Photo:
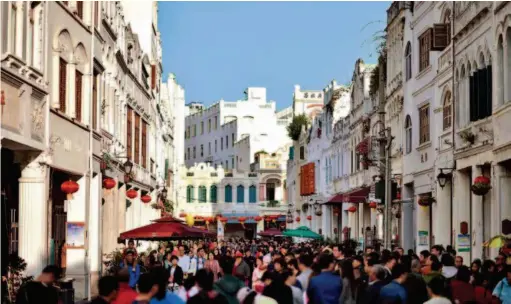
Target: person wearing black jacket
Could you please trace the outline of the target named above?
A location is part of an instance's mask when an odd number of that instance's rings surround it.
[[[204,303],[211,304],[228,304],[227,298],[217,292],[213,291],[214,276],[213,273],[205,269],[199,269],[196,274],[196,283],[199,289],[199,293],[187,300],[187,304],[200,304]]]
[[[57,304],[59,300],[59,294],[57,288],[53,286],[54,282],[59,278],[60,274],[60,268],[54,265],[49,265],[44,268],[40,276],[38,276],[36,280],[28,282],[22,286],[19,290],[17,294],[16,300],[16,304],[33,304],[38,303],[53,304]]]
[[[169,270],[170,278],[169,282],[174,283],[174,285],[180,286],[183,285],[183,280],[184,276],[182,268],[178,265],[178,260],[180,259],[176,256],[172,256],[171,259],[171,266]]]
[[[386,285],[385,280],[386,275],[386,271],[384,267],[380,265],[374,265],[371,269],[369,276],[369,282],[366,291],[363,295],[361,299],[360,303],[365,304],[380,304],[380,292],[382,288]]]

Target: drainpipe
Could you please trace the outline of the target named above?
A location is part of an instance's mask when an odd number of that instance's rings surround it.
[[[452,83],[452,117],[452,131],[451,133],[452,137],[452,150],[454,155],[455,148],[455,144],[456,110],[455,102],[456,98],[455,79],[455,45],[454,36],[455,14],[455,1],[452,1],[452,11],[451,15],[452,23],[451,45],[452,51],[452,75],[451,79]],[[454,243],[455,239],[454,228],[454,216],[453,212],[454,192],[454,173],[451,176],[450,202],[450,230],[451,238],[450,243],[455,249]],[[456,163],[453,156],[453,173],[456,167]]]

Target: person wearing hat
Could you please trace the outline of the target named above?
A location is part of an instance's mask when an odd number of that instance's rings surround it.
[[[237,251],[235,255],[235,260],[233,270],[233,275],[237,277],[243,281],[247,286],[248,284],[248,280],[250,277],[251,273],[249,265],[245,262],[243,258],[243,254],[239,251]]]

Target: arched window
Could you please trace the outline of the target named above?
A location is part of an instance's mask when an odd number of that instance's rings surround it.
[[[226,185],[225,188],[225,203],[232,203],[232,186],[230,185]]]
[[[212,185],[210,188],[210,202],[213,203],[217,203],[217,187],[216,185]]]
[[[187,203],[192,203],[194,199],[194,187],[190,185],[188,185],[187,188],[186,196],[187,198]]]
[[[406,154],[411,153],[412,147],[412,122],[409,114],[406,117],[405,124],[405,128]]]
[[[206,186],[199,186],[199,202],[201,203],[205,203],[207,200],[207,191]]]
[[[257,199],[256,194],[256,187],[255,185],[251,185],[249,188],[249,203],[256,203]]]
[[[443,130],[445,130],[449,129],[452,125],[452,100],[451,93],[449,90],[445,95],[443,102]]]
[[[405,68],[406,66],[405,75],[405,79],[406,81],[410,79],[412,76],[412,51],[410,42],[408,42],[406,46],[405,53]]]
[[[244,203],[244,186],[240,185],[238,186],[237,187],[237,203]]]
[[[505,70],[504,65],[504,52],[503,43],[504,43],[502,35],[498,37],[497,54],[498,68],[497,74],[498,72],[497,81],[497,105],[500,105],[504,103],[505,96],[504,77]]]

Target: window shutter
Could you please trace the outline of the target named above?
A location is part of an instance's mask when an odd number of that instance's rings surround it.
[[[487,111],[487,90],[486,69],[482,69],[484,70],[478,70],[478,80],[479,82],[477,88],[478,86],[478,119],[482,119],[486,117]]]
[[[436,51],[441,51],[445,49],[449,44],[450,43],[449,39],[450,29],[450,24],[434,24],[433,27],[433,38],[431,50]]]
[[[78,17],[82,19],[83,19],[83,1],[77,1],[76,6],[77,4],[77,10],[76,12]]]
[[[133,110],[129,107],[128,107],[127,126],[127,141],[126,145],[127,153],[127,158],[130,160],[132,160],[132,124]]]
[[[92,117],[92,129],[97,129],[97,122],[98,102],[98,95],[97,88],[98,74],[95,72],[93,75],[93,80],[92,89],[93,99],[92,112],[93,110]]]
[[[488,64],[486,72],[487,74],[487,115],[485,116],[491,116],[492,114],[492,107],[493,109],[492,102],[492,66]]]
[[[135,113],[135,138],[134,142],[135,146],[134,161],[134,163],[139,164],[140,164],[140,115],[137,113]]]
[[[82,120],[82,78],[83,74],[80,71],[76,70],[75,85],[75,118],[76,120],[81,122]]]
[[[156,88],[156,65],[152,64],[154,65],[151,65],[151,88],[154,89]]]
[[[470,76],[469,79],[469,102],[470,110],[469,108],[470,116],[470,121],[475,121],[476,119],[476,108],[477,110],[475,87],[474,76]]]
[[[67,76],[67,62],[61,58],[60,57],[59,66],[59,110],[64,113],[66,112],[66,98]]]
[[[142,121],[142,162],[142,167],[146,168],[146,164],[147,146],[147,138],[146,134],[147,130],[147,123],[144,121]]]

